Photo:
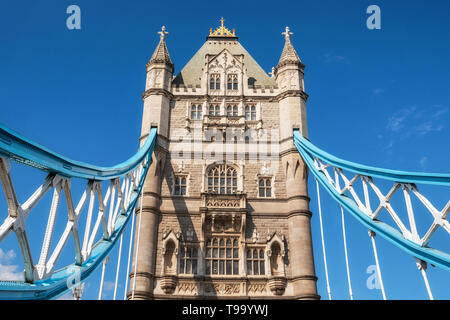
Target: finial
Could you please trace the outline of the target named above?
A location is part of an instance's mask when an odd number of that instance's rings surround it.
[[[293,35],[292,31],[291,33],[289,28],[290,27],[286,26],[285,30],[286,31],[281,34],[285,36],[285,40],[289,40],[290,39],[290,35]]]
[[[211,37],[236,37],[235,33],[235,29],[233,27],[233,31],[231,31],[224,26],[224,20],[223,16],[220,20],[221,24],[220,27],[218,27],[213,33],[213,31],[211,27],[209,35]]]
[[[161,41],[162,40],[164,40],[167,34],[170,34],[166,31],[166,27],[164,26],[163,25],[160,32],[159,30],[158,34],[160,34]]]

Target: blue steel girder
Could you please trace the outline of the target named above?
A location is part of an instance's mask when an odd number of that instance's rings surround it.
[[[21,299],[25,300],[38,299],[53,299],[67,292],[74,286],[74,282],[78,284],[82,283],[91,276],[93,272],[106,258],[123,232],[131,217],[141,191],[151,162],[151,157],[157,140],[157,127],[152,127],[145,142],[135,155],[126,161],[112,167],[100,167],[66,158],[36,143],[16,132],[0,124],[0,155],[4,158],[28,165],[40,170],[46,171],[52,174],[59,175],[68,179],[79,178],[89,181],[103,181],[124,177],[139,166],[145,163],[140,172],[139,181],[136,188],[130,191],[129,205],[117,217],[108,238],[100,240],[94,244],[88,257],[79,265],[75,263],[55,271],[49,276],[31,283],[19,281],[0,281],[0,299]]]
[[[375,218],[371,217],[363,211],[353,199],[338,191],[336,187],[329,180],[324,172],[320,170],[316,165],[318,159],[323,162],[336,168],[352,172],[357,175],[373,178],[374,177],[399,183],[406,184],[426,184],[442,186],[446,187],[450,186],[450,174],[424,173],[416,173],[377,168],[363,165],[340,159],[318,148],[300,134],[299,129],[294,129],[294,143],[301,156],[315,177],[330,195],[335,200],[355,218],[366,227],[414,257],[428,262],[444,269],[450,272],[450,256],[448,253],[436,250],[426,245],[421,245],[405,237],[401,232],[387,224]],[[443,214],[445,218],[449,208]]]

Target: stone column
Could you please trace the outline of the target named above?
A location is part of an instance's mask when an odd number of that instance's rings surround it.
[[[321,299],[317,294],[317,289],[316,285],[317,279],[315,272],[310,220],[312,214],[309,209],[309,200],[307,187],[308,169],[296,150],[292,150],[289,154],[285,156],[284,162],[287,167],[286,174],[286,187],[290,210],[288,214],[288,228],[289,232],[288,247],[288,253],[290,264],[291,274],[290,281],[293,288],[293,295],[298,299]]]
[[[159,222],[161,193],[162,170],[164,163],[165,157],[163,152],[155,150],[152,160],[143,188],[143,195],[142,216],[140,216],[140,208],[141,198],[138,199],[138,203],[135,211],[136,215],[135,220],[135,233],[133,259],[132,269],[130,271],[130,287],[127,295],[128,299],[132,299],[133,295],[133,285],[135,287],[133,300],[144,300],[153,298],[154,280],[156,270],[157,232]],[[139,252],[135,260],[137,249]],[[136,280],[134,277],[136,267]]]

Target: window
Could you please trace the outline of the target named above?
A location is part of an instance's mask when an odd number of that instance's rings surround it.
[[[198,257],[197,248],[192,246],[185,246],[181,245],[180,248],[179,274],[197,274],[197,267]]]
[[[234,116],[234,117],[238,116],[238,106],[236,105],[228,105],[227,110],[227,116]]]
[[[173,194],[176,195],[186,195],[186,192],[187,180],[185,176],[176,176],[174,182],[174,187]]]
[[[208,175],[208,191],[221,194],[229,194],[236,193],[237,189],[237,174],[236,169],[230,166],[226,165],[221,165],[213,167],[209,170]]]
[[[195,120],[198,119],[198,120],[202,119],[202,106],[200,105],[192,105],[191,108],[191,119]]]
[[[213,237],[206,240],[206,265],[205,274],[210,275],[239,275],[239,253],[238,238],[234,237]]]
[[[254,106],[246,106],[245,109],[245,120],[256,120],[256,107]]]
[[[265,273],[264,248],[250,248],[248,249],[247,250],[247,274],[250,275],[264,275]]]
[[[230,90],[238,90],[238,79],[236,74],[230,74],[228,75],[227,84],[227,89]]]
[[[209,110],[209,116],[220,116],[220,106],[218,105],[210,105]]]
[[[271,178],[260,178],[259,181],[259,197],[271,197],[272,195],[272,189],[271,182]]]
[[[220,74],[211,74],[210,79],[210,89],[213,90],[219,90],[220,88]]]

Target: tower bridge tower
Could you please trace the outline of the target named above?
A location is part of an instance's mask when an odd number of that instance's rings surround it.
[[[159,42],[147,66],[147,76],[143,111],[141,143],[145,141],[152,125],[158,125],[158,138],[149,172],[144,186],[142,211],[136,210],[135,240],[133,265],[131,274],[129,298],[140,299],[231,298],[300,299],[318,299],[310,225],[311,216],[307,186],[308,169],[293,145],[293,128],[297,128],[307,137],[306,102],[308,96],[304,90],[304,67],[290,40],[292,33],[287,27],[284,33],[285,43],[280,59],[269,77],[239,42],[235,30],[228,30],[221,18],[221,25],[215,30],[211,29],[205,43],[176,76],[166,44],[167,30],[162,26]]]

